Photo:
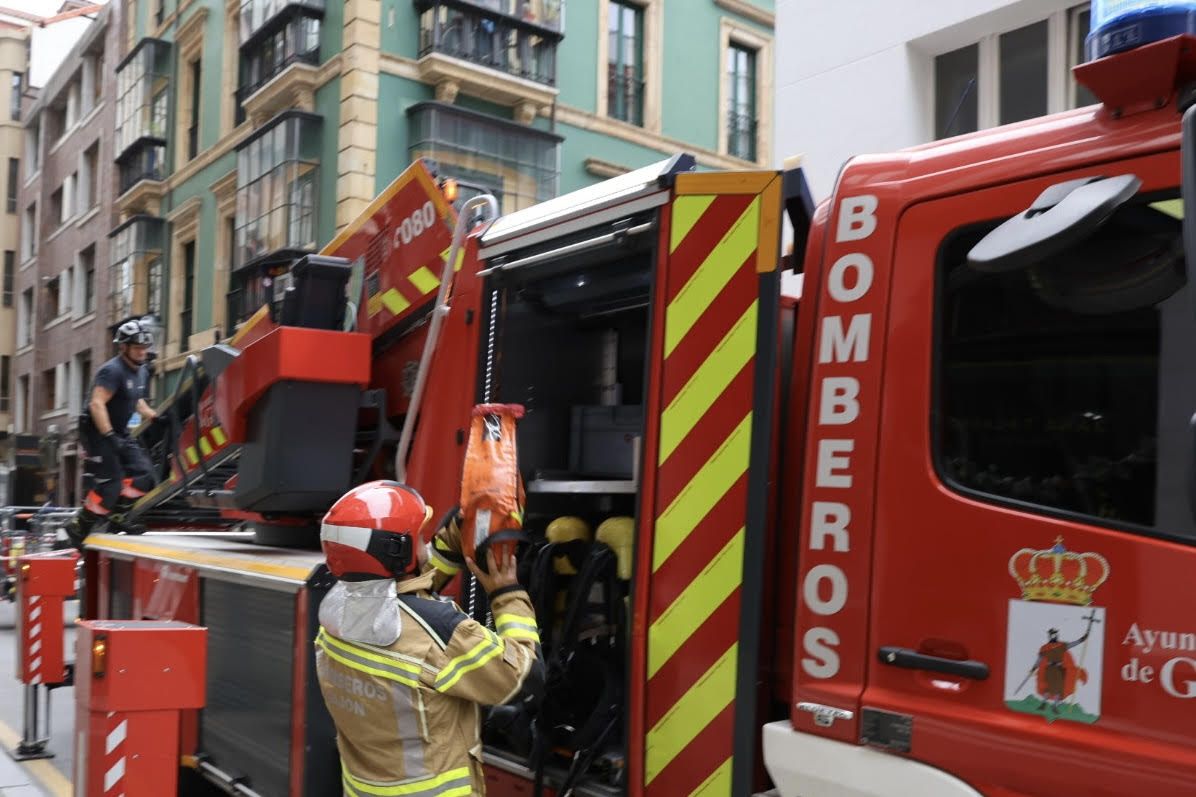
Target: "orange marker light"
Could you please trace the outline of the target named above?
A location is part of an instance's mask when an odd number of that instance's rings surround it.
[[[107,645],[105,636],[98,636],[93,640],[92,651],[92,672],[94,677],[103,677],[106,671],[106,661]]]
[[[458,196],[458,184],[456,180],[447,177],[442,184],[443,191],[447,200],[451,203],[456,201]]]

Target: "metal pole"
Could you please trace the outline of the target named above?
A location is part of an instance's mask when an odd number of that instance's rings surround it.
[[[473,210],[485,206],[490,210],[490,221],[498,216],[497,200],[492,195],[484,194],[472,198],[466,201],[460,211],[448,257],[445,262],[435,306],[432,311],[428,333],[425,342],[408,410],[405,416],[395,457],[395,467],[396,481],[404,482],[406,478],[406,461],[416,420],[419,410],[432,356],[438,340],[440,328],[448,309],[447,304],[448,291]]]

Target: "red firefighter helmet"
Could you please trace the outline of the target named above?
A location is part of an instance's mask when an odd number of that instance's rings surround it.
[[[327,565],[334,576],[349,581],[396,577],[409,571],[415,563],[414,551],[420,529],[431,515],[432,510],[412,487],[393,481],[374,481],[357,486],[340,498],[324,516],[321,529],[321,545]]]

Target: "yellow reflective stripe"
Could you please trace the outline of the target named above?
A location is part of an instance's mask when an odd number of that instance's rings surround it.
[[[495,619],[495,626],[498,634],[503,637],[517,639],[528,639],[540,643],[540,638],[538,632],[538,626],[535,620],[521,615],[509,614],[500,614]]]
[[[675,198],[672,207],[672,213],[670,253],[674,252],[716,197],[715,195],[696,195],[694,196],[679,196]]]
[[[395,288],[391,288],[382,294],[381,299],[382,304],[393,314],[397,315],[406,309],[410,306],[410,302],[404,297]]]
[[[429,560],[433,567],[445,574],[450,576],[455,575],[460,571],[460,567],[452,563],[439,552],[434,545],[429,551]]]
[[[715,300],[750,254],[757,249],[760,198],[756,196],[748,207],[716,246],[712,249],[694,274],[671,301],[666,309],[665,330],[665,356],[668,357],[697,321],[700,316]]]
[[[479,668],[495,657],[502,654],[504,647],[502,640],[487,629],[485,638],[468,652],[451,660],[434,681],[435,690],[443,692],[448,690],[454,685],[465,675]]]
[[[206,437],[201,437],[199,441],[199,447],[204,457],[211,455],[213,450],[212,446]]]
[[[419,687],[419,667],[409,663],[375,655],[354,645],[350,645],[327,634],[321,629],[317,636],[316,643],[329,657],[349,668],[414,687]]]
[[[738,644],[734,643],[723,655],[647,734],[645,753],[645,783],[650,784],[677,755],[733,701],[736,681]]]
[[[736,589],[742,582],[744,538],[744,530],[742,527],[732,539],[651,625],[648,640],[648,677],[652,679],[663,666]]]
[[[407,277],[409,281],[420,291],[421,295],[429,293],[439,287],[440,279],[430,270],[426,266],[422,266]]]
[[[531,628],[521,627],[505,627],[499,630],[500,636],[511,639],[523,639],[530,640],[536,643],[540,643],[540,638],[537,630]]]
[[[406,782],[382,783],[357,779],[346,769],[342,768],[342,777],[344,784],[356,793],[381,797],[467,797],[471,794],[472,784],[471,774],[467,767],[454,769],[433,777]]]
[[[691,793],[690,797],[701,797],[705,795],[729,795],[732,791],[731,781],[732,769],[732,758],[728,758],[717,770]]]
[[[366,658],[389,666],[393,666],[418,675],[421,669],[418,663],[406,660],[398,656],[392,655],[359,645],[342,640],[328,633],[325,628],[319,628],[319,635],[335,646],[358,654]]]
[[[189,465],[193,466],[197,464],[199,459],[195,446],[190,446],[185,451],[185,457]]]
[[[754,355],[756,343],[758,304],[754,301],[732,328],[705,359],[661,415],[658,463],[663,465],[695,427],[727,387]]]
[[[227,442],[227,437],[221,426],[214,426],[211,430],[212,437],[215,442],[217,447],[222,446]]]
[[[657,519],[653,555],[653,570],[657,570],[685,540],[697,525],[729,490],[747,469],[749,460],[752,413],[749,412],[706,464],[700,469],[661,515]]]

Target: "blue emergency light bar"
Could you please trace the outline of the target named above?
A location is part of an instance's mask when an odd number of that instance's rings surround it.
[[[1092,60],[1139,47],[1157,41],[1186,33],[1196,34],[1196,2],[1179,0],[1091,0],[1091,30],[1086,39],[1087,60]]]

